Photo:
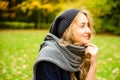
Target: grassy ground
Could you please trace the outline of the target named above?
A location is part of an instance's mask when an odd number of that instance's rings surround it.
[[[32,76],[32,68],[35,60],[38,53],[39,48],[40,44],[43,40],[44,36],[49,32],[46,30],[0,30],[0,80],[30,80]],[[98,35],[93,39],[93,43],[94,43],[99,47],[99,51],[98,64],[97,75],[96,80],[120,80],[120,42],[120,38],[119,36],[105,35]]]

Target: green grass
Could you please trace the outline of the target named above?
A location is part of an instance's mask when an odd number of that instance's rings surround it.
[[[32,76],[32,71],[33,65],[36,59],[40,45],[41,42],[43,41],[44,37],[48,32],[47,30],[0,30],[0,80],[30,80]],[[98,66],[97,71],[97,75],[96,80],[120,80],[120,42],[120,38],[119,36],[105,35],[98,35],[93,39],[93,43],[97,45],[99,48]]]
[[[120,80],[120,41],[119,43],[120,39],[120,36],[104,35],[98,35],[98,37],[97,35],[93,41],[93,43],[95,43],[99,48],[98,63],[97,76],[97,80]]]

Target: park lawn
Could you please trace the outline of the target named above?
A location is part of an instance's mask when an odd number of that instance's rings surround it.
[[[47,33],[48,35],[48,30],[0,30],[0,80],[30,80],[32,76],[32,71],[33,65],[35,61],[38,54],[40,43],[42,43],[44,39],[44,37]],[[96,35],[92,41],[95,44],[99,47],[98,64],[96,80],[120,80],[120,42],[120,38],[119,36],[107,35]]]

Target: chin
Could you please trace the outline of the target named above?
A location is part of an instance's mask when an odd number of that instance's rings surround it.
[[[85,41],[87,42],[83,42],[83,45],[85,45],[91,42],[89,41]]]

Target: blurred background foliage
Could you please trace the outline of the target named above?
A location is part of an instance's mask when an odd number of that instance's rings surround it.
[[[95,27],[97,33],[110,33],[120,35],[120,9],[119,11],[120,5],[120,0],[84,0],[0,0],[0,29],[6,28],[19,29],[26,29],[30,28],[35,29],[48,29],[50,26],[55,17],[62,11],[70,8],[85,9],[89,10],[92,15],[94,23],[94,27]]]

